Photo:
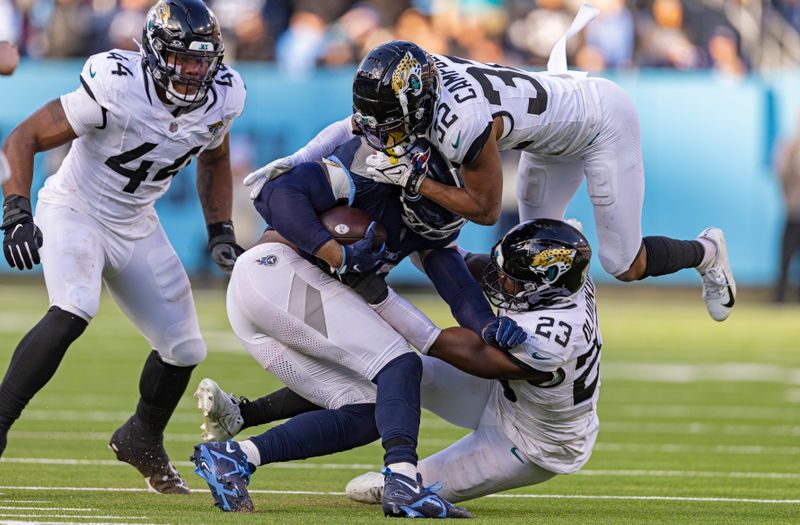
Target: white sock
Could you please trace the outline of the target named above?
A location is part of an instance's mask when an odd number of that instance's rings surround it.
[[[711,240],[704,237],[700,237],[695,239],[702,244],[705,250],[703,258],[697,269],[701,271],[705,271],[713,261],[717,254],[717,247],[715,243]]]
[[[391,472],[401,474],[414,480],[416,480],[417,469],[415,465],[407,462],[396,463],[387,465]]]
[[[260,466],[262,464],[261,461],[260,453],[256,445],[250,440],[243,441],[239,441],[237,442],[242,450],[245,454],[247,458],[248,462],[256,466]]]

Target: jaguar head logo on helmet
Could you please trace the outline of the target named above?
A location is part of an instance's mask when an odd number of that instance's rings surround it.
[[[492,261],[487,267],[484,276],[484,289],[491,303],[500,308],[515,311],[525,311],[566,301],[581,290],[587,279],[591,252],[588,241],[580,231],[565,222],[551,219],[538,219],[522,223],[511,230],[494,246],[491,253]]]
[[[386,152],[397,146],[412,146],[417,138],[424,135],[433,122],[434,110],[439,91],[439,79],[432,56],[414,43],[403,41],[392,41],[376,47],[365,57],[359,66],[353,82],[353,109],[355,122],[373,148]]]
[[[149,10],[143,30],[141,49],[146,67],[158,87],[163,90],[168,101],[181,106],[187,106],[204,100],[222,63],[224,51],[220,28],[214,13],[200,0],[160,0]]]

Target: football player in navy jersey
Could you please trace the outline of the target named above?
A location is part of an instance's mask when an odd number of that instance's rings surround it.
[[[623,282],[674,273],[685,268],[696,268],[702,279],[703,297],[710,316],[719,322],[727,319],[735,302],[736,285],[729,263],[725,238],[720,228],[706,228],[693,241],[642,235],[641,218],[644,195],[644,168],[637,111],[631,97],[612,81],[566,70],[565,41],[598,14],[594,8],[584,4],[568,32],[553,49],[546,72],[534,72],[462,58],[428,53],[414,42],[392,41],[372,49],[360,64],[353,82],[353,115],[326,128],[300,152],[275,161],[247,176],[245,183],[258,187],[263,181],[281,174],[305,153],[313,152],[312,158],[326,155],[356,131],[364,135],[377,152],[370,158],[369,176],[380,181],[409,188],[478,224],[494,224],[499,217],[503,181],[500,151],[522,150],[517,179],[517,195],[521,221],[537,218],[563,219],[565,209],[585,178],[592,203],[598,237],[598,255],[604,270]],[[464,188],[449,187],[428,179],[409,162],[402,151],[420,137],[426,137],[451,162],[459,166],[465,182]]]
[[[372,442],[379,437],[384,447],[385,480],[382,504],[386,515],[413,517],[463,517],[469,514],[423,488],[416,469],[419,422],[421,363],[405,339],[366,303],[381,303],[389,297],[381,276],[412,252],[420,255],[422,265],[459,322],[477,339],[508,349],[524,341],[517,326],[505,318],[496,318],[454,243],[464,220],[417,195],[405,194],[396,186],[380,184],[361,176],[372,149],[359,137],[336,149],[325,162],[303,163],[294,168],[292,176],[282,177],[264,186],[254,204],[270,226],[259,244],[238,258],[228,289],[227,312],[235,334],[256,360],[302,398],[298,409],[314,405],[323,409],[301,414],[261,435],[240,442],[222,441],[233,433],[212,432],[220,428],[210,421],[205,430],[218,440],[195,446],[196,472],[207,481],[219,508],[226,511],[249,510],[253,507],[246,490],[254,466],[332,453]],[[384,246],[374,246],[371,232],[352,245],[340,245],[322,224],[317,214],[343,202],[365,211],[384,226],[388,235]],[[460,183],[449,164],[422,140],[411,153],[431,177],[453,186]],[[215,405],[233,402],[211,381],[203,381],[196,395],[205,413],[217,412]],[[430,345],[434,329],[416,333],[412,343],[421,351]],[[362,297],[343,282],[361,290]]]
[[[5,447],[8,430],[34,395],[51,379],[71,343],[81,335],[98,311],[103,282],[119,306],[143,334],[152,350],[145,361],[139,384],[140,398],[133,416],[113,433],[109,444],[119,460],[133,465],[144,477],[151,491],[181,494],[190,492],[162,447],[164,430],[188,383],[193,368],[206,357],[206,346],[199,329],[189,279],[158,219],[153,203],[167,191],[173,177],[197,157],[197,185],[209,235],[209,248],[216,263],[229,272],[242,249],[236,244],[231,218],[232,181],[228,134],[234,119],[242,113],[246,92],[238,73],[222,63],[224,48],[217,19],[201,0],[159,0],[149,11],[143,28],[141,53],[115,49],[89,57],[83,68],[77,89],[48,103],[15,128],[2,146],[10,164],[11,179],[3,183],[3,253],[10,266],[23,271],[41,262],[50,302],[49,310],[18,344],[0,387],[0,455]],[[48,178],[38,195],[35,220],[30,200],[34,155],[72,141],[71,149],[56,173]]]

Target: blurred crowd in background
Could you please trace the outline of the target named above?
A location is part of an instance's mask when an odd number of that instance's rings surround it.
[[[551,47],[571,22],[583,0],[207,0],[222,24],[229,59],[275,62],[286,73],[301,75],[320,66],[337,66],[355,63],[372,46],[393,38],[413,40],[431,52],[470,57],[480,61],[533,66],[544,66]],[[568,51],[575,67],[592,71],[633,68],[715,69],[726,75],[742,75],[749,70],[796,65],[800,59],[800,39],[796,38],[800,22],[800,0],[659,0],[591,0],[602,13],[579,38],[572,39]],[[81,57],[113,47],[135,49],[145,14],[154,0],[0,0],[0,39],[17,43],[23,55],[38,57]]]

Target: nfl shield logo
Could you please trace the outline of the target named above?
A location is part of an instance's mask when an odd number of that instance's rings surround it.
[[[178,129],[178,123],[174,121],[170,123],[169,130],[171,133],[175,133]]]

